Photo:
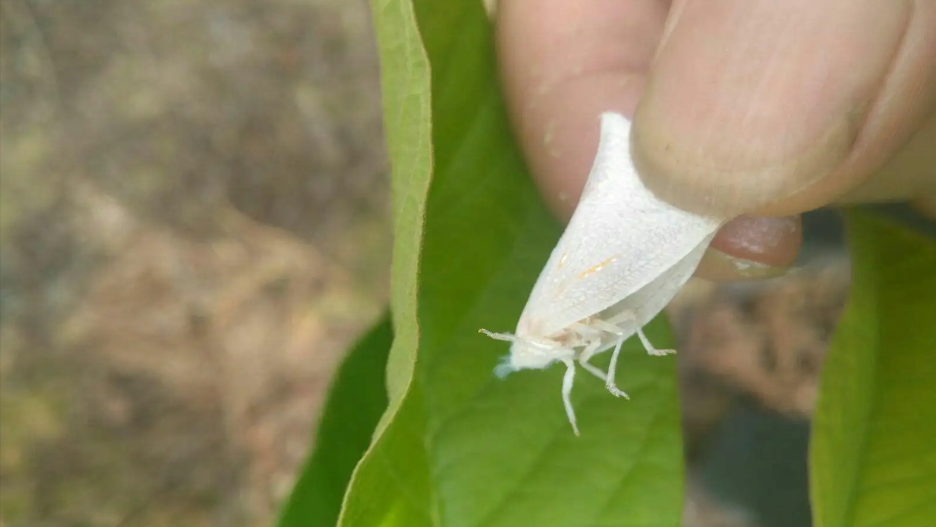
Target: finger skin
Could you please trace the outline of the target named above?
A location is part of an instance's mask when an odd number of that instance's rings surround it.
[[[677,0],[634,119],[634,152],[641,176],[649,188],[664,199],[691,211],[723,214],[754,213],[768,215],[796,214],[838,201],[907,199],[931,192],[936,181],[931,175],[935,165],[920,156],[931,155],[932,149],[905,150],[926,141],[918,138],[936,106],[936,2],[904,0],[881,2],[874,0],[749,0]],[[907,173],[906,166],[929,168]],[[897,159],[901,165],[889,170],[887,165]]]
[[[568,219],[583,187],[597,147],[599,115],[605,111],[616,111],[632,117],[645,83],[645,76],[665,23],[668,4],[655,0],[618,1],[614,0],[510,0],[499,3],[497,15],[497,42],[500,72],[511,120],[531,171],[541,187],[546,202],[564,218]]]
[[[598,116],[605,111],[617,111],[632,117],[646,82],[646,76],[666,21],[668,3],[655,0],[620,2],[612,0],[511,0],[498,3],[496,23],[500,73],[512,123],[528,164],[548,204],[564,220],[570,217],[586,180],[598,143]],[[775,229],[781,237],[757,240],[756,229],[750,229],[750,219],[738,219],[714,239],[713,247],[730,256],[784,268],[794,260],[800,244],[801,235],[798,220],[793,230]],[[711,264],[705,259],[697,275],[717,279],[736,279],[742,277],[728,266]],[[744,249],[759,243],[765,248],[753,255]],[[745,244],[738,245],[738,232],[748,233]],[[780,227],[790,224],[784,220],[779,220]]]

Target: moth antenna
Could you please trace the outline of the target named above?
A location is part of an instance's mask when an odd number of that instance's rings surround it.
[[[503,341],[514,342],[518,339],[515,335],[508,333],[495,333],[482,328],[483,329],[479,329],[479,333],[485,334],[487,336],[494,339]]]

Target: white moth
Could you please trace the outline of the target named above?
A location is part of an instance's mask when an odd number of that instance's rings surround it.
[[[615,371],[623,342],[636,333],[649,355],[665,355],[676,351],[656,349],[643,333],[642,327],[663,310],[696,269],[703,254],[723,220],[686,212],[656,198],[639,179],[630,154],[630,122],[620,114],[602,113],[598,151],[580,201],[571,220],[541,273],[522,313],[515,334],[480,331],[493,338],[512,342],[510,353],[494,371],[499,378],[521,369],[542,369],[558,361],[567,365],[562,387],[562,397],[566,413],[576,435],[579,431],[570,398],[575,372],[575,363],[604,381],[608,390],[617,397],[628,397],[615,383]],[[608,373],[589,363],[592,356],[613,348]]]

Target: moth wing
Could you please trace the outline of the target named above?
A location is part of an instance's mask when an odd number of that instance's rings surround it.
[[[600,317],[605,320],[609,320],[626,311],[632,311],[637,326],[621,324],[617,325],[624,331],[601,347],[598,352],[604,351],[615,345],[617,341],[622,339],[626,340],[636,333],[638,327],[642,327],[648,323],[664,309],[691,277],[715,233],[712,233],[694,248],[676,265],[629,296],[602,312]]]
[[[543,336],[550,336],[587,317],[597,314],[622,301],[659,277],[709,240],[721,223],[719,219],[700,216],[680,210],[656,198],[640,181],[630,157],[630,123],[621,115],[606,112],[601,118],[601,131],[598,151],[581,199],[571,220],[537,280],[518,326],[518,333],[527,332]]]

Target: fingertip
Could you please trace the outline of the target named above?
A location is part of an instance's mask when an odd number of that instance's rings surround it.
[[[867,143],[867,123],[872,122],[880,104],[879,94],[906,32],[911,11],[907,2],[878,2],[874,0],[796,0],[791,2],[714,0],[709,2],[687,2],[656,56],[646,89],[635,114],[633,140],[636,160],[646,185],[662,198],[682,208],[696,212],[728,216],[755,211],[782,202],[787,213],[808,210],[806,201],[828,202],[860,181],[861,172],[839,172]]]
[[[644,86],[644,79],[666,18],[666,4],[657,0],[618,2],[603,0],[513,0],[499,3],[497,14],[497,47],[500,75],[511,123],[529,169],[547,204],[564,221],[571,217],[595,156],[599,135],[599,115],[611,110],[631,117]]]

